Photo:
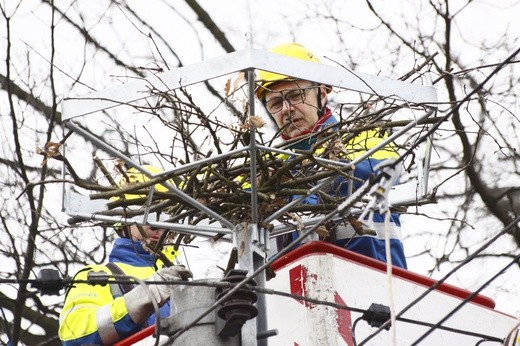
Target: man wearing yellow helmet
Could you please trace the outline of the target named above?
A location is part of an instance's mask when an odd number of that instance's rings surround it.
[[[283,139],[288,140],[298,138],[302,138],[290,146],[291,149],[309,150],[317,139],[314,134],[325,128],[335,131],[334,125],[338,122],[327,105],[328,95],[332,89],[328,86],[267,71],[259,71],[256,95],[276,123]],[[373,221],[376,235],[358,234],[350,222],[345,221],[336,224],[330,229],[331,241],[337,245],[353,251],[386,262],[385,237],[386,233],[390,235],[391,259],[393,264],[400,267],[406,268],[406,261],[401,236],[400,220],[397,213],[391,213],[390,222],[386,223],[383,215],[375,213]],[[357,179],[352,183],[356,189],[374,173],[374,167],[383,160],[398,156],[392,146],[388,145],[357,165],[354,171],[354,175]],[[364,131],[350,141],[345,148],[348,155],[345,159],[354,160],[365,152],[383,141],[376,131]],[[282,55],[315,63],[320,63],[318,57],[304,46],[294,43],[277,45],[269,51],[273,53]],[[335,181],[334,186],[328,193],[337,197],[345,197],[349,195],[348,180],[343,177],[338,177]],[[296,238],[297,234],[291,234],[282,239],[278,239],[279,246],[287,245]],[[302,202],[310,205],[320,203],[318,195],[311,195]]]
[[[133,334],[146,327],[155,323],[154,307],[155,303],[160,307],[159,311],[162,318],[170,315],[170,282],[192,278],[192,273],[181,265],[167,267],[143,246],[145,240],[148,248],[154,247],[165,230],[133,224],[116,227],[121,238],[116,239],[106,265],[89,265],[81,269],[75,276],[75,280],[84,281],[98,273],[121,275],[126,279],[137,278],[142,280],[161,281],[166,284],[151,284],[146,287],[124,283],[112,283],[108,285],[93,285],[85,283],[76,283],[67,291],[64,306],[60,315],[59,336],[64,345],[110,345]],[[125,184],[134,184],[148,180],[147,176],[134,169],[129,169]],[[160,171],[151,166],[144,166],[150,173],[155,174]],[[140,195],[125,194],[126,199],[135,199],[141,197]],[[155,184],[154,188],[159,191],[166,191],[165,186]]]
[[[330,114],[326,114],[327,109],[325,106],[327,99],[327,94],[331,91],[330,87],[323,85],[319,87],[314,82],[299,80],[288,76],[261,70],[258,75],[259,85],[256,91],[256,95],[264,104],[267,110],[282,131],[282,138],[287,139],[294,138],[310,132],[329,118]],[[303,46],[295,43],[279,45],[269,50],[274,53],[298,59],[318,63],[320,62],[316,55]],[[299,107],[294,107],[290,117],[281,111],[285,102]]]

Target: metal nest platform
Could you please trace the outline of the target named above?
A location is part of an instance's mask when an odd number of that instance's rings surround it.
[[[134,223],[167,229],[183,238],[196,236],[231,241],[241,254],[238,259],[239,268],[248,270],[261,287],[265,281],[264,266],[272,238],[298,229],[304,237],[314,235],[321,225],[332,220],[341,220],[348,215],[365,213],[384,206],[396,209],[427,202],[429,197],[428,180],[431,135],[428,131],[428,124],[435,123],[436,88],[376,76],[354,73],[342,67],[314,63],[282,56],[265,51],[249,48],[243,50],[82,96],[65,99],[62,104],[62,121],[66,127],[85,138],[110,157],[136,169],[150,178],[147,182],[121,188],[114,183],[83,186],[75,184],[64,187],[64,209],[74,222],[93,221],[109,224]],[[332,100],[333,110],[341,115],[334,134],[325,130],[318,135],[326,150],[293,151],[285,144],[274,144],[273,136],[267,136],[258,120],[254,99],[255,83],[254,70],[264,70],[332,86],[337,99]],[[134,151],[111,143],[104,137],[94,133],[107,124],[90,118],[101,113],[110,118],[110,111],[121,106],[131,110],[120,120],[114,120],[114,126],[123,126],[141,114],[157,122],[158,131],[148,123],[144,126],[149,133],[159,134],[155,148],[144,144]],[[360,192],[355,192],[346,198],[330,192],[337,176],[351,177],[356,166],[375,152],[392,143],[398,143],[397,150],[404,155],[397,161],[388,161],[379,168],[386,175],[386,179],[377,179]],[[215,115],[215,107],[205,113],[188,89],[228,75],[234,75],[237,79],[218,106],[230,115],[227,121]],[[378,129],[382,127],[388,129],[386,139],[367,152],[357,153],[354,159],[345,159],[333,149],[352,138],[359,128]],[[340,94],[353,92],[364,95],[358,106],[349,108],[340,100]],[[140,155],[166,167],[162,173],[153,174],[146,169]],[[318,205],[301,204],[310,194],[327,197]],[[116,196],[147,191],[143,198],[127,201]],[[238,111],[231,99],[240,93],[243,111]],[[393,114],[404,109],[409,116],[405,119],[392,119]],[[401,184],[393,185],[402,170],[409,176]],[[161,141],[168,142],[168,154],[156,149]],[[156,192],[148,187],[157,184],[164,186],[167,192]],[[153,213],[163,215],[160,219],[152,217]]]

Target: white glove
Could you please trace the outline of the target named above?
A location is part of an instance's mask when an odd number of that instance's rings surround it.
[[[193,277],[193,273],[181,265],[174,266],[163,268],[159,270],[149,278],[150,281],[162,281],[166,282],[179,281],[185,281],[189,278]],[[162,306],[170,297],[171,285],[167,285],[161,284],[157,285],[151,284],[147,286],[159,305]]]
[[[125,303],[129,314],[133,321],[138,324],[142,324],[154,311],[153,304],[149,292],[151,294],[160,307],[170,298],[170,290],[172,285],[160,284],[149,284],[146,288],[141,285],[137,286],[129,292],[124,295]],[[181,281],[185,281],[189,278],[193,277],[192,273],[182,265],[175,265],[177,266],[166,267],[159,270],[150,277],[147,281],[162,281],[166,282]]]

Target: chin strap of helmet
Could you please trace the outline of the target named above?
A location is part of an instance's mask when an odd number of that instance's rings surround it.
[[[321,94],[321,85],[318,85],[317,102],[317,112],[318,118],[321,118],[325,113],[325,105],[322,105]]]
[[[122,238],[131,238],[129,227],[129,225],[124,225],[118,224],[114,226],[114,228],[118,236]]]

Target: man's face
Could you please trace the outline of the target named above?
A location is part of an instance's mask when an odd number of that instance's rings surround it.
[[[275,120],[279,128],[283,130],[283,134],[291,139],[300,136],[304,132],[312,129],[318,120],[318,103],[317,96],[319,92],[322,99],[322,106],[326,101],[326,92],[312,83],[307,81],[289,81],[285,82],[279,82],[273,85],[265,94],[265,100],[267,108]]]
[[[157,228],[153,228],[149,226],[142,226],[143,229],[146,235],[146,239],[153,243],[157,243],[164,232],[164,229]],[[133,240],[143,240],[144,238],[140,231],[139,232],[138,226],[133,224],[134,225],[130,225],[130,233]]]

